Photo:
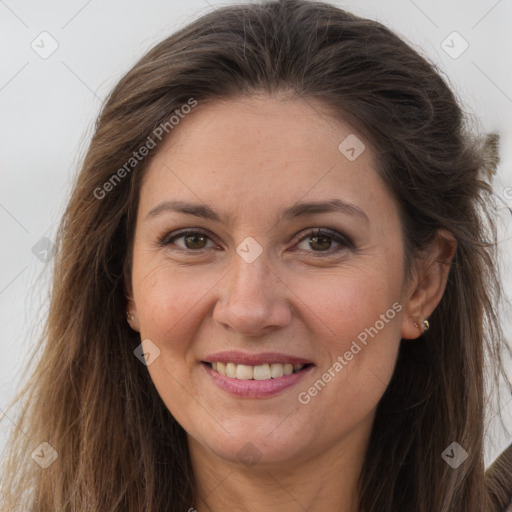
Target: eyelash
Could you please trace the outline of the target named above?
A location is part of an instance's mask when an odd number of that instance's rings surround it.
[[[322,256],[330,256],[339,252],[344,249],[354,249],[355,247],[351,240],[345,236],[338,233],[332,230],[324,228],[316,228],[310,230],[301,237],[296,244],[298,244],[308,238],[315,237],[325,237],[330,238],[341,245],[341,246],[334,250],[320,251],[307,251]],[[162,247],[168,247],[174,240],[192,235],[199,235],[207,237],[209,240],[213,241],[207,232],[197,229],[189,229],[167,234],[158,241],[158,245]],[[198,249],[196,250],[179,247],[175,250],[201,254],[201,253],[209,248]]]

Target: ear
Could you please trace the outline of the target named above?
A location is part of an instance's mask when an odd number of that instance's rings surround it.
[[[131,283],[131,277],[129,274],[129,270],[125,268],[124,277],[124,291],[127,303],[126,308],[126,317],[127,321],[131,328],[135,331],[140,332],[140,329],[138,321],[137,310],[133,294]]]
[[[405,339],[417,339],[424,331],[423,323],[432,313],[439,303],[444,293],[452,260],[455,254],[457,244],[455,239],[449,231],[443,229],[438,231],[434,240],[426,252],[425,257],[418,258],[416,262],[416,268],[407,287],[404,302],[404,311],[402,323],[401,337]]]

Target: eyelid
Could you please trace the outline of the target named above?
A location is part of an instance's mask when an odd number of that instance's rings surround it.
[[[326,236],[332,239],[343,247],[353,250],[355,249],[355,245],[350,238],[332,229],[326,228],[311,228],[305,232],[298,241],[297,243],[300,243],[304,240],[313,235],[322,236]],[[310,251],[316,254],[326,254],[324,255],[334,254],[340,250],[340,249],[332,251],[333,250],[323,251]]]
[[[332,239],[342,247],[334,250],[320,251],[306,251],[320,256],[324,255],[326,256],[335,254],[344,248],[354,250],[355,246],[349,237],[329,228],[315,227],[317,228],[309,228],[301,232],[301,237],[296,241],[295,246],[313,235],[322,236],[326,236]],[[162,247],[166,247],[170,245],[172,240],[189,235],[199,234],[205,236],[212,242],[217,243],[214,236],[209,232],[201,228],[185,228],[164,235],[158,239],[158,245]],[[175,250],[191,253],[196,253],[200,254],[209,248],[199,249],[195,250],[178,247]]]
[[[171,240],[189,235],[199,234],[204,236],[208,238],[213,242],[217,243],[213,235],[207,231],[201,228],[185,228],[183,229],[164,234],[163,236],[159,238],[158,243],[159,246],[166,247],[171,244]],[[196,250],[184,249],[179,247],[176,249],[184,251],[199,253],[207,249],[200,249]]]

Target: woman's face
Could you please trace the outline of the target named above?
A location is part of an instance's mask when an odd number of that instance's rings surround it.
[[[147,170],[141,191],[134,243],[130,310],[135,319],[130,323],[141,335],[151,377],[166,406],[187,432],[194,447],[214,457],[243,462],[292,462],[307,459],[330,449],[343,449],[350,439],[368,437],[377,405],[392,375],[403,327],[410,319],[404,315],[405,302],[403,242],[397,206],[377,174],[369,147],[364,148],[349,126],[333,120],[318,103],[254,96],[200,105],[179,124],[162,144]]]

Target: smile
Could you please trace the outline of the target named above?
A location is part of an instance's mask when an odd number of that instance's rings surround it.
[[[209,363],[210,367],[220,375],[235,379],[244,380],[256,380],[261,381],[280,378],[284,376],[291,375],[300,371],[307,366],[306,364],[280,363],[267,363],[253,366],[249,365],[218,361]]]
[[[278,395],[287,389],[295,386],[314,370],[315,364],[309,360],[289,355],[273,352],[256,354],[234,351],[226,351],[208,355],[201,362],[201,366],[212,384],[231,395],[240,398],[270,398]]]

